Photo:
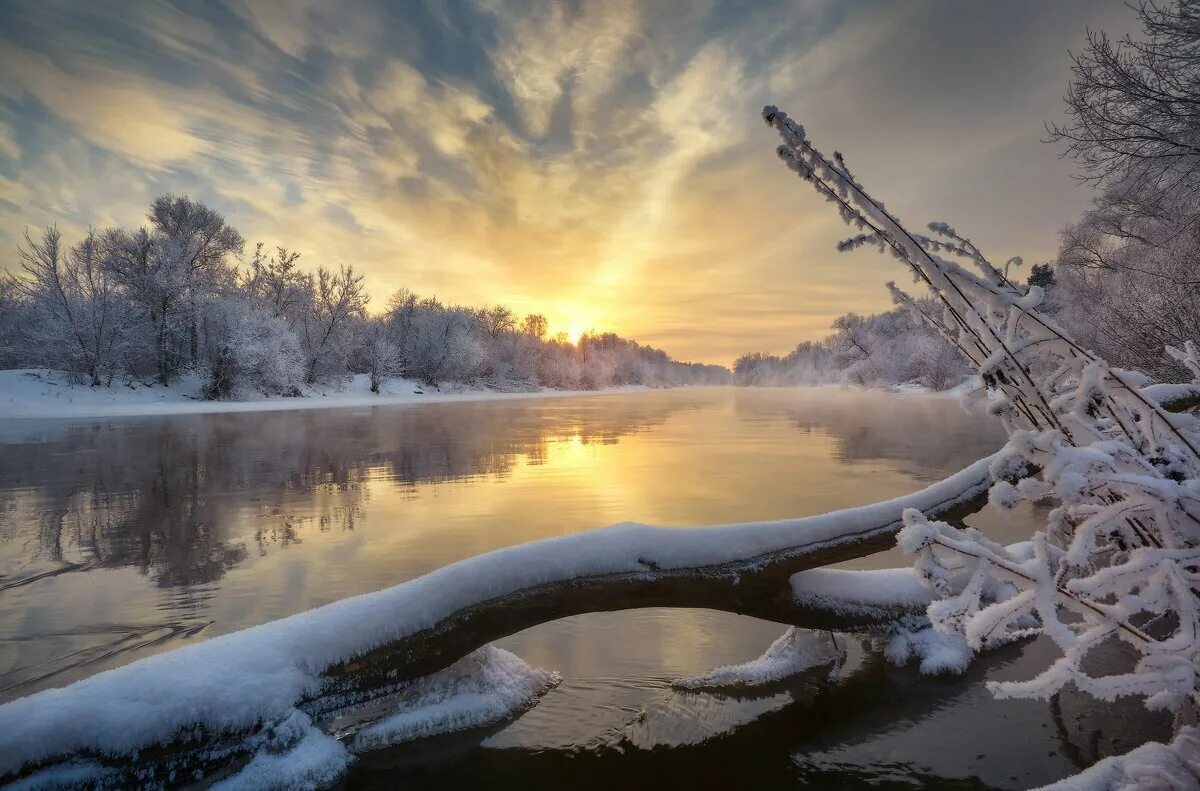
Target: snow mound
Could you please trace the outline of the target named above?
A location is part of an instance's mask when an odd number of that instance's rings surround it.
[[[91,789],[119,787],[116,773],[98,764],[87,762],[70,762],[41,770],[4,787],[10,791],[49,791],[50,789],[87,788]]]
[[[1200,387],[1193,383],[1159,383],[1142,387],[1141,392],[1156,402],[1161,403],[1187,400],[1200,398]]]
[[[703,674],[674,680],[671,685],[681,689],[696,690],[736,686],[755,686],[778,681],[814,667],[835,662],[844,655],[844,647],[839,645],[831,633],[814,631],[792,627],[773,643],[761,657],[743,664],[718,667]]]
[[[443,671],[430,676],[406,689],[394,713],[358,732],[352,743],[353,749],[359,752],[450,732],[486,726],[505,720],[532,707],[543,695],[561,682],[560,674],[531,666],[512,653],[492,646],[486,646]]]

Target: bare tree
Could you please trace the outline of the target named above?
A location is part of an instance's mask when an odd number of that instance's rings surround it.
[[[310,385],[325,377],[345,372],[354,319],[364,316],[368,298],[365,292],[364,276],[355,274],[352,267],[343,266],[336,274],[322,267],[318,268],[312,305],[303,324],[302,340],[307,359],[305,383]]]
[[[263,245],[259,242],[248,269],[239,279],[239,284],[251,301],[277,318],[295,319],[299,312],[306,308],[313,295],[312,277],[298,270],[296,265],[301,254],[280,246],[276,248],[276,255],[269,257],[263,255]]]
[[[478,319],[485,332],[494,339],[499,337],[502,333],[514,331],[516,327],[516,316],[510,308],[502,305],[497,305],[482,308],[478,312]]]
[[[548,330],[548,320],[544,315],[536,313],[532,313],[525,316],[520,325],[520,331],[536,338],[540,340],[545,338]]]
[[[118,294],[103,265],[100,242],[94,231],[68,251],[63,252],[60,232],[52,226],[37,241],[27,232],[17,254],[24,274],[11,281],[12,287],[31,304],[34,314],[25,329],[27,342],[41,348],[45,357],[52,357],[65,369],[84,378],[92,386],[99,386],[114,372],[120,340]]]
[[[1161,214],[1165,203],[1181,197],[1195,198],[1200,161],[1200,5],[1193,0],[1178,0],[1161,5],[1153,0],[1143,0],[1134,8],[1144,32],[1139,40],[1127,35],[1115,41],[1103,32],[1089,31],[1085,50],[1073,56],[1073,80],[1065,98],[1067,121],[1047,126],[1052,140],[1066,144],[1066,153],[1083,167],[1082,177],[1105,190],[1105,201],[1127,213]]]

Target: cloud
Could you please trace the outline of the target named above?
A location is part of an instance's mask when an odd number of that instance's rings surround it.
[[[166,4],[123,7],[14,0],[0,17],[0,243],[11,247],[24,227],[57,222],[73,234],[92,224],[138,224],[156,192],[187,192],[218,207],[249,238],[301,250],[306,265],[351,263],[368,275],[377,307],[400,285],[464,303],[506,302],[520,312],[542,310],[558,328],[581,323],[634,335],[684,358],[726,362],[746,349],[784,351],[800,339],[820,337],[838,312],[886,309],[885,280],[894,275],[890,261],[867,254],[839,257],[831,246],[846,231],[771,155],[775,141],[756,116],[762,103],[778,103],[806,121],[819,142],[845,149],[861,178],[913,223],[943,218],[967,229],[998,256],[1052,253],[1056,230],[1088,200],[1052,149],[1039,142],[1042,119],[1055,115],[1067,78],[1066,50],[1089,24],[1121,32],[1120,2],[1041,4],[1026,0],[963,11],[948,0],[903,4],[776,1],[749,9],[716,3],[582,3],[494,0],[460,3],[212,2],[182,10]]]

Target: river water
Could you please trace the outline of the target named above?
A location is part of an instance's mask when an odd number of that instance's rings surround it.
[[[488,549],[629,520],[668,525],[711,524],[814,514],[902,495],[952,473],[1001,446],[1001,429],[948,398],[821,389],[705,388],[497,402],[170,417],[37,421],[0,419],[0,702],[148,655],[398,583]],[[1109,707],[1067,694],[1052,702],[995,701],[981,680],[1026,677],[1052,654],[1040,642],[997,651],[960,678],[925,678],[855,644],[836,678],[826,668],[759,690],[731,695],[675,692],[670,679],[757,657],[784,629],[780,625],[711,610],[647,610],[577,616],[527,630],[498,643],[533,664],[562,672],[564,683],[512,724],[363,755],[343,783],[351,788],[408,785],[486,787],[1025,787],[1062,777],[1103,756],[1132,747],[1146,731]],[[1002,541],[1028,535],[1028,517],[1005,521],[983,512],[971,522]],[[906,564],[894,551],[846,564],[857,569]]]

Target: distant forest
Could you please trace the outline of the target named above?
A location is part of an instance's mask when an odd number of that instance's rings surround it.
[[[392,296],[382,314],[369,314],[365,278],[350,267],[301,269],[298,253],[281,247],[268,253],[260,243],[248,256],[243,236],[216,211],[186,196],[165,195],[153,201],[145,228],[96,230],[69,244],[55,227],[36,237],[28,233],[18,250],[19,271],[0,278],[0,368],[48,368],[66,372],[75,383],[105,387],[122,380],[171,384],[187,374],[200,374],[205,398],[232,398],[249,394],[300,395],[311,386],[336,384],[354,374],[369,374],[372,391],[391,377],[413,378],[429,384],[454,383],[518,390],[543,386],[565,389],[595,389],[628,384],[663,386],[728,383],[731,375],[725,367],[674,361],[667,353],[611,333],[588,334],[571,344],[563,334],[549,336],[546,317],[536,313],[520,317],[505,306],[468,307],[452,305],[402,289]]]

